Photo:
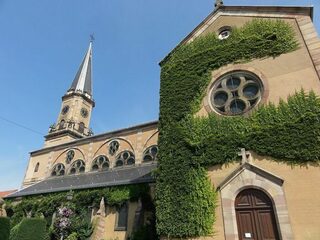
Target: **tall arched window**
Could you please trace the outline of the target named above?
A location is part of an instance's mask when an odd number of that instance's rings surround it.
[[[81,133],[85,132],[84,131],[85,126],[83,122],[80,122],[79,125],[78,131]]]
[[[39,162],[38,162],[35,167],[34,172],[38,172],[39,168]]]
[[[64,128],[65,122],[66,121],[62,119],[59,124],[59,130]]]
[[[243,240],[248,239],[279,239],[279,233],[277,227],[275,215],[272,202],[271,200],[263,191],[255,189],[245,189],[238,194],[236,198],[235,203],[236,216],[238,228],[238,233],[239,239]]]

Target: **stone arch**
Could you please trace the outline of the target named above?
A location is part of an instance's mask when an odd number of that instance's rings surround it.
[[[238,231],[236,218],[235,203],[236,196],[244,189],[251,188],[259,189],[268,195],[272,201],[276,217],[276,220],[280,235],[282,239],[293,239],[293,235],[290,223],[289,215],[284,191],[282,186],[283,180],[261,169],[249,164],[245,164],[229,176],[226,179],[219,187],[221,200],[222,212],[224,223],[225,239],[230,240],[234,240],[238,239]]]
[[[148,137],[143,146],[143,153],[144,151],[144,150],[152,145],[157,145],[158,140],[158,136],[159,132],[157,129],[155,132],[151,134],[152,135]]]
[[[57,156],[53,162],[52,161],[51,167],[57,163],[63,163],[64,165],[68,165],[72,163],[73,161],[77,159],[81,159],[87,162],[83,151],[79,148],[75,147],[71,147],[64,150]],[[65,160],[66,158],[66,153],[70,150],[74,150],[75,152],[74,158],[72,160],[69,164],[66,164]]]
[[[110,167],[113,166],[113,162],[118,154],[119,153],[126,150],[133,152],[135,155],[135,150],[132,143],[128,140],[124,138],[120,137],[115,137],[117,138],[112,138],[107,140],[99,146],[95,152],[94,152],[92,160],[90,164],[92,165],[92,161],[97,157],[100,155],[106,155],[110,162]],[[114,140],[117,140],[119,143],[119,148],[117,152],[117,153],[112,156],[109,154],[108,150],[105,146]],[[104,149],[102,148],[105,147]],[[125,144],[122,144],[123,143]]]

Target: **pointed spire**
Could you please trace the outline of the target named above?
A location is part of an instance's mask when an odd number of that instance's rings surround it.
[[[73,92],[82,93],[86,95],[89,95],[90,99],[92,96],[92,75],[91,71],[92,67],[92,39],[91,39],[88,50],[85,56],[84,57],[82,62],[76,75],[68,92]]]

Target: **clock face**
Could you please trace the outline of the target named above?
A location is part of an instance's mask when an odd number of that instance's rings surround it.
[[[82,107],[81,112],[82,117],[86,118],[88,115],[88,110],[84,108],[83,109]]]
[[[65,115],[69,110],[69,106],[67,105],[65,106],[64,106],[62,110],[62,114]]]

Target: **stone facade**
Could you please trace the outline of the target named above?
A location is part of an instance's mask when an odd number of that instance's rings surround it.
[[[320,178],[320,170],[319,166],[308,164],[304,166],[293,166],[251,153],[252,157],[246,162],[209,167],[208,174],[219,195],[218,204],[216,211],[216,222],[214,226],[215,232],[213,236],[204,237],[200,239],[239,239],[235,209],[235,198],[241,190],[248,188],[260,189],[272,199],[276,215],[276,220],[281,239],[320,239],[320,229],[317,223],[320,216],[320,193],[315,187]],[[264,91],[260,104],[271,102],[277,104],[281,98],[284,99],[302,88],[307,91],[312,90],[320,96],[320,42],[311,20],[312,8],[304,7],[228,7],[220,6],[212,13],[193,31],[179,44],[186,44],[198,37],[211,33],[216,33],[225,26],[233,27],[241,27],[247,22],[255,18],[272,19],[281,19],[289,23],[294,29],[299,45],[299,50],[273,58],[260,59],[241,64],[230,64],[212,72],[212,80],[203,99],[201,108],[197,115],[206,116],[213,111],[210,101],[210,92],[215,81],[225,73],[237,70],[252,72],[262,80]],[[68,174],[73,161],[79,159],[83,160],[85,164],[85,173],[91,172],[94,160],[101,155],[106,156],[109,160],[111,170],[116,167],[117,154],[123,151],[131,151],[135,157],[135,165],[145,164],[143,160],[146,149],[157,144],[158,135],[157,122],[154,122],[103,134],[76,139],[71,137],[66,134],[54,139],[48,139],[44,148],[31,153],[30,159],[23,183],[24,188],[52,176],[53,167],[60,163],[65,165],[65,173]],[[108,206],[105,207],[105,213],[97,216],[97,227],[92,239],[113,238],[124,240],[131,234],[134,224],[134,217],[139,205],[137,201],[129,204],[128,227],[126,231],[115,231],[116,210]],[[118,141],[119,147],[116,154],[109,154],[110,143],[114,140]],[[67,152],[74,150],[73,160],[66,164]],[[77,111],[82,107],[78,103],[71,106],[77,106]],[[64,104],[68,102],[75,99],[65,100]],[[60,114],[58,122],[62,120]],[[90,122],[86,122],[87,127]]]

